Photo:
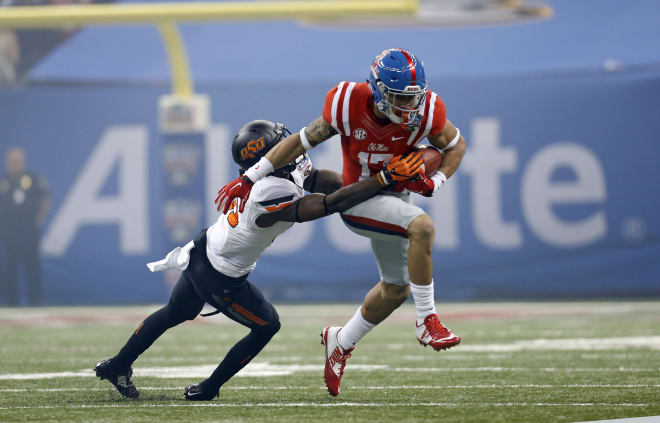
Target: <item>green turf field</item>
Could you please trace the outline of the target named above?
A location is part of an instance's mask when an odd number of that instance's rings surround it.
[[[168,332],[134,364],[134,380],[141,393],[139,400],[126,400],[107,382],[94,378],[91,371],[96,361],[114,354],[137,325],[155,307],[0,309],[0,421],[47,421],[80,422],[98,421],[191,422],[217,421],[238,422],[318,422],[325,421],[362,422],[571,422],[641,416],[660,415],[660,302],[626,303],[513,303],[437,305],[442,319],[464,339],[460,346],[442,353],[418,346],[414,331],[414,310],[409,304],[401,308],[360,342],[346,368],[340,396],[333,398],[326,393],[322,378],[324,360],[318,334],[323,325],[344,323],[356,309],[355,305],[278,306],[283,326],[270,344],[245,370],[222,388],[220,398],[206,403],[188,403],[183,398],[183,388],[206,377],[228,349],[246,330],[219,315],[187,322]]]

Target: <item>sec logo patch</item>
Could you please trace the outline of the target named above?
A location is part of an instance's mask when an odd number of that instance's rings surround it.
[[[365,140],[367,137],[367,133],[365,129],[361,128],[358,128],[353,131],[353,137],[358,140]]]

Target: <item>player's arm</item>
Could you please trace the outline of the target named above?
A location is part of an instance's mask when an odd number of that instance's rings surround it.
[[[304,196],[295,203],[277,212],[260,215],[256,221],[257,225],[261,227],[268,227],[279,221],[296,222],[304,222],[314,220],[336,212],[340,212],[348,209],[361,202],[370,198],[384,187],[379,181],[377,177],[374,176],[342,188],[329,195],[314,193]]]
[[[217,209],[227,213],[233,198],[240,198],[240,211],[242,212],[252,187],[254,183],[275,170],[280,168],[291,162],[308,150],[328,139],[337,133],[333,127],[321,116],[297,133],[290,135],[280,142],[255,164],[245,171],[245,173],[226,185],[219,191],[215,202],[218,206]]]
[[[317,193],[330,194],[340,189],[343,185],[343,180],[341,175],[334,171],[313,169],[308,177],[306,178],[303,186],[305,190],[311,193]]]
[[[443,129],[438,135],[429,135],[428,138],[430,144],[444,151],[445,155],[441,167],[437,170],[447,178],[451,177],[454,174],[461,162],[466,150],[466,143],[464,139],[457,128],[447,118]]]
[[[377,174],[371,177],[344,187],[328,195],[313,193],[305,196],[286,208],[275,212],[260,215],[255,222],[260,227],[268,227],[279,221],[302,222],[314,220],[336,212],[342,212],[368,199],[385,187],[397,181],[409,180],[420,172],[423,161],[420,152],[413,152],[401,159],[393,158],[387,166]]]
[[[444,157],[441,166],[432,177],[427,177],[423,171],[420,172],[417,179],[405,181],[398,185],[411,191],[428,197],[433,196],[440,186],[444,184],[451,175],[453,175],[460,164],[465,153],[466,147],[465,141],[460,132],[449,120],[445,119],[442,129],[436,134],[430,134],[428,138],[431,144],[444,152]]]
[[[283,140],[267,153],[265,157],[272,165],[273,169],[277,169],[289,163],[310,149],[315,147],[319,144],[328,139],[337,133],[333,127],[321,116],[320,116],[299,132],[291,135]]]

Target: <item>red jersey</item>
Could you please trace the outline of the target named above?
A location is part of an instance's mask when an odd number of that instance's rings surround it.
[[[343,159],[343,184],[347,185],[369,177],[382,169],[383,163],[388,163],[392,157],[409,153],[417,143],[429,135],[437,135],[443,130],[446,119],[446,110],[443,101],[433,92],[427,93],[421,124],[411,131],[401,125],[377,117],[373,110],[373,100],[368,83],[359,83],[343,81],[326,94],[323,117],[341,136]]]

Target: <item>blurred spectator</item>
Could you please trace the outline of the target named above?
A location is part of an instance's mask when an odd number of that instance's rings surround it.
[[[7,84],[14,82],[16,78],[16,65],[20,59],[20,49],[18,39],[13,31],[4,29],[0,29],[0,85]]]
[[[42,293],[39,248],[40,228],[50,204],[47,182],[36,174],[25,170],[25,152],[19,148],[11,148],[8,152],[6,158],[6,173],[0,180],[0,239],[2,243],[5,269],[1,274],[0,296],[7,305],[19,305],[18,276],[19,262],[24,265],[27,282],[27,295],[29,304],[35,305],[40,303]]]
[[[8,85],[17,81],[23,81],[28,71],[50,52],[63,42],[70,38],[79,28],[74,26],[65,27],[36,29],[31,28],[27,29],[16,28],[14,32],[0,28],[0,86]],[[70,5],[113,2],[113,0],[0,0],[0,7],[27,6],[51,6]]]

